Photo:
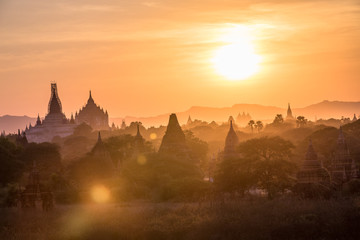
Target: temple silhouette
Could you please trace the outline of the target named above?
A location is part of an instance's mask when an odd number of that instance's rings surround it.
[[[96,105],[92,97],[91,91],[90,90],[89,97],[89,98],[86,105],[77,112],[76,111],[75,118],[75,122],[78,124],[85,123],[89,125],[94,129],[92,130],[109,130],[109,123],[108,112],[103,110],[100,106]]]
[[[90,95],[86,105],[75,115],[75,120],[72,114],[70,119],[67,119],[65,115],[62,110],[62,105],[59,96],[56,83],[51,83],[51,95],[48,106],[48,112],[43,121],[41,121],[39,114],[35,126],[31,126],[31,124],[25,129],[24,133],[26,136],[28,142],[34,142],[38,143],[45,142],[51,142],[55,136],[61,137],[65,137],[73,134],[74,130],[79,124],[84,123],[90,125],[93,129],[98,130],[109,130],[108,117],[108,113],[99,106],[95,104],[90,91]]]

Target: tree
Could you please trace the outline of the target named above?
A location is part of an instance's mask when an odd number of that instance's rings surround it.
[[[92,127],[85,123],[82,123],[74,129],[74,131],[73,135],[78,136],[88,136],[90,135],[92,131]]]
[[[256,127],[259,133],[263,128],[263,124],[262,121],[257,121],[255,127],[256,125]]]
[[[40,177],[42,181],[47,181],[51,178],[52,174],[62,171],[61,156],[59,151],[59,147],[55,144],[44,142],[46,143],[35,144],[37,143],[29,143],[26,147],[22,152],[20,156],[20,160],[22,160],[26,168],[26,171],[30,171],[32,168],[34,161],[35,161],[38,169],[40,173]]]
[[[282,114],[277,114],[275,117],[274,121],[273,119],[273,124],[278,125],[283,123],[284,121]]]
[[[279,137],[261,137],[263,138],[251,139],[239,145],[239,150],[242,154],[243,158],[250,162],[254,171],[253,176],[257,181],[256,187],[265,190],[268,194],[269,199],[273,198],[276,193],[284,191],[292,186],[293,180],[292,174],[295,170],[295,164],[289,161],[291,154],[291,150],[295,146],[289,141],[287,141]]]
[[[255,123],[255,121],[254,120],[250,120],[248,124],[250,127],[253,134],[253,130]]]
[[[256,181],[253,174],[253,167],[252,163],[250,159],[238,158],[226,158],[220,162],[218,167],[214,178],[215,182],[216,189],[221,192],[236,192],[242,195],[254,185]]]
[[[307,119],[303,116],[298,116],[296,122],[298,127],[304,127],[307,123]]]
[[[7,138],[1,137],[0,138],[0,185],[4,186],[9,183],[14,182],[21,176],[23,169],[23,164],[19,161],[17,156],[18,156],[19,151],[20,151],[14,143],[10,142]]]
[[[204,167],[206,164],[207,158],[208,146],[207,142],[203,141],[200,139],[194,136],[193,132],[188,130],[184,131],[187,146],[189,147],[191,156],[193,158],[195,162],[199,162],[201,167]]]

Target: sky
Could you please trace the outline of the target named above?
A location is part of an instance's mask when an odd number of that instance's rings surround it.
[[[293,107],[301,107],[324,100],[360,101],[360,1],[348,1],[316,0],[312,1],[290,0],[286,1],[192,0],[173,1],[107,0],[98,1],[80,0],[59,0],[55,1],[41,0],[0,0],[0,116],[7,114],[14,115],[45,116],[50,95],[50,82],[56,81],[64,113],[69,117],[86,103],[90,89],[96,103],[108,110],[110,117],[141,116],[150,116],[186,110],[192,106],[204,106],[223,107],[239,103],[252,103],[285,107],[289,101]],[[213,60],[218,50],[230,43],[226,36],[241,34],[251,45],[251,51],[259,57],[258,69],[256,73],[242,80],[233,81],[218,72]],[[237,67],[246,71],[246,55],[244,63]],[[225,65],[234,63],[230,60],[223,60]]]

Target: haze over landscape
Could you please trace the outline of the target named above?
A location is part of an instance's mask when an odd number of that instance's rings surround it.
[[[273,0],[149,0],[56,0],[0,0],[0,239],[77,239],[81,240],[116,239],[184,239],[255,240],[259,239],[298,240],[305,239],[360,240],[360,0],[293,0],[289,1]]]
[[[129,116],[144,117],[183,111],[193,106],[224,107],[239,103],[260,104],[284,108],[289,101],[295,109],[326,100],[358,101],[360,56],[359,1],[239,1],[233,0],[219,1],[158,1],[146,2],[138,0],[130,1],[76,1],[62,0],[57,2],[16,0],[0,2],[0,83],[0,115],[10,115],[45,116],[46,110],[44,103],[48,101],[48,85],[50,81],[57,81],[65,113],[69,116],[85,102],[89,90],[93,90],[96,100],[106,107],[113,118]],[[217,70],[221,71],[222,66],[215,62],[227,53],[226,49],[218,54],[224,46],[235,45],[247,46],[248,61],[256,56],[256,73],[241,81],[229,81],[231,73],[227,76],[219,75]],[[226,62],[230,67],[235,59],[230,55]]]

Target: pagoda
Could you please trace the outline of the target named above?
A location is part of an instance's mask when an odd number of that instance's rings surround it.
[[[89,98],[86,105],[75,114],[75,122],[78,124],[85,123],[92,127],[93,130],[109,130],[109,123],[108,112],[103,110],[100,106],[97,105],[92,97],[91,91],[90,90],[89,97]]]
[[[167,129],[163,138],[159,149],[159,153],[164,154],[168,154],[177,156],[181,156],[187,158],[189,157],[189,150],[187,144],[186,145],[185,135],[182,130],[179,124],[176,114],[174,114],[174,113],[170,115],[168,124]]]
[[[315,151],[313,147],[312,140],[310,139],[307,152],[305,156],[305,159],[302,166],[300,170],[297,174],[297,179],[300,184],[304,183],[306,184],[310,183],[317,184],[329,185],[330,183],[330,175],[328,171],[323,167],[322,167],[321,163],[318,159],[317,153]]]
[[[239,143],[239,139],[236,133],[233,128],[233,123],[230,119],[230,128],[225,140],[224,155],[224,157],[228,157],[237,155],[236,151],[236,147],[237,147]]]
[[[338,137],[336,150],[333,158],[332,159],[330,168],[331,176],[333,183],[337,185],[341,185],[342,183],[347,182],[353,179],[358,177],[358,168],[356,164],[355,163],[354,159],[351,158],[349,150],[343,133],[342,127],[340,127]]]
[[[43,121],[40,120],[39,114],[36,123],[36,125],[32,127],[30,124],[29,128],[26,128],[25,133],[29,142],[34,142],[38,143],[45,142],[51,142],[55,136],[64,137],[68,136],[72,134],[76,126],[75,124],[71,124],[62,111],[62,107],[60,99],[58,95],[57,84],[55,83],[51,83],[51,95],[50,100],[48,106],[48,113]]]
[[[291,106],[290,108],[290,103],[288,103],[287,115],[285,120],[289,121],[294,120],[295,120],[295,119],[292,113]]]

